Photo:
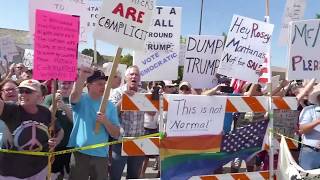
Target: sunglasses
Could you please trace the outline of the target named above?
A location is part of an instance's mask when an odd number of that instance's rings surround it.
[[[190,88],[183,86],[180,88],[180,90],[185,91],[189,91],[190,89]]]
[[[24,94],[22,93],[28,94],[32,94],[34,91],[28,88],[19,88],[19,94]]]
[[[62,85],[70,85],[74,82],[70,81],[65,81],[60,84]]]

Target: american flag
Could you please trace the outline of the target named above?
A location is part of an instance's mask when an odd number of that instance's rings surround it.
[[[231,81],[230,86],[233,87],[234,91],[233,93],[240,93],[242,88],[243,88],[244,84],[245,86],[246,81],[238,80],[240,79],[234,79],[234,77]]]
[[[263,121],[254,122],[249,124],[249,125],[237,128],[229,133],[223,136],[223,138],[221,146],[221,151],[229,153],[233,152],[237,152],[245,149],[252,148],[257,148],[262,147],[264,138],[268,124],[268,120],[261,120]]]
[[[268,53],[264,59],[264,63],[263,61],[262,67],[260,71],[261,75],[258,80],[259,83],[265,84],[270,82],[269,77],[270,79],[269,75],[270,77],[270,66],[269,55]]]

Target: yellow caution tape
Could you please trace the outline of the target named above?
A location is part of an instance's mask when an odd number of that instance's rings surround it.
[[[72,149],[64,150],[53,152],[42,152],[24,151],[20,151],[4,149],[0,149],[0,153],[6,153],[21,154],[25,155],[42,156],[53,156],[70,153],[78,151],[93,149],[100,148],[106,146],[123,143],[123,142],[130,141],[138,139],[143,139],[151,137],[155,137],[160,135],[160,133],[153,133],[155,134],[151,134],[133,138],[120,140],[109,142],[96,144],[87,146],[74,148]]]

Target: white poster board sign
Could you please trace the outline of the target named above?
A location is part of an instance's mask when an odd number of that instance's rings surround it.
[[[46,10],[48,11],[66,14],[80,16],[80,22],[79,41],[82,42],[86,42],[87,40],[87,32],[88,34],[87,23],[88,19],[87,6],[84,1],[84,0],[75,1],[65,0],[30,0],[29,3],[29,23],[30,33],[34,35],[35,25],[35,13],[36,9]]]
[[[289,35],[290,39],[289,45],[288,74],[288,80],[310,79],[314,78],[319,79],[320,77],[319,69],[320,71],[320,59],[319,55],[320,49],[320,20],[305,20],[303,21],[297,21],[290,23],[289,29],[290,31]]]
[[[269,52],[271,40],[271,35],[273,31],[273,25],[260,21],[237,15],[234,15],[231,24],[225,46],[223,54],[221,58],[220,65],[218,69],[218,73],[224,75],[238,79],[254,83],[258,82],[259,75],[255,72],[262,66],[265,56]]]
[[[210,96],[188,95],[166,95],[169,104],[167,120],[166,129],[167,136],[186,136],[209,135],[215,135],[220,134],[223,130],[226,102],[226,97],[220,96]]]
[[[119,71],[121,74],[121,84],[124,84],[125,73],[127,68],[127,65],[125,64],[118,64],[117,71]],[[107,62],[109,63],[104,63],[103,66],[103,70],[106,76],[110,76],[113,63],[111,62]]]
[[[189,82],[193,88],[210,88],[214,87],[218,84],[218,80],[216,77],[216,73],[219,66],[220,60],[223,50],[223,43],[225,37],[221,36],[194,35],[187,37],[187,41],[184,68],[183,81]]]
[[[306,5],[306,0],[287,0],[285,8],[284,13],[282,20],[281,28],[279,38],[279,42],[284,45],[286,45],[288,44],[289,32],[288,30],[289,22],[294,21],[302,20],[304,16],[304,12]]]
[[[104,1],[101,8],[100,13],[97,18],[98,19],[96,28],[94,31],[93,35],[95,39],[102,40],[121,47],[122,48],[128,48],[136,50],[142,50],[144,47],[144,43],[148,34],[149,29],[149,25],[151,24],[152,15],[156,4],[156,0],[144,1],[118,0],[114,0],[112,1]]]
[[[181,8],[177,7],[156,7],[154,11],[152,24],[149,29],[149,33],[146,39],[144,51],[135,51],[133,64],[138,66],[140,70],[141,80],[144,81],[171,80],[176,80],[178,76],[179,57],[180,45],[181,14]]]
[[[297,124],[299,121],[299,116],[300,112],[297,110],[287,110],[281,109],[283,110],[277,109],[275,110],[274,111],[274,123],[273,127],[275,132],[279,133],[291,138],[294,138],[295,136],[296,131],[298,127],[297,128]]]
[[[24,65],[25,66],[30,69],[33,69],[34,53],[34,50],[32,49],[25,49],[23,58],[22,62]]]
[[[87,0],[87,10],[89,15],[87,21],[87,27],[90,32],[94,30],[94,29],[97,25],[98,17],[102,4],[103,1],[101,0]]]
[[[186,44],[184,43],[180,43],[180,47],[179,58],[179,66],[184,66],[185,59],[186,49]]]
[[[78,63],[77,67],[79,68],[84,67],[91,67],[93,59],[93,57],[89,56],[79,53],[78,54]]]
[[[14,56],[19,55],[19,53],[17,49],[14,41],[11,37],[10,35],[6,35],[8,36],[4,36],[0,37],[0,57],[1,59],[5,59],[9,62],[12,62]]]

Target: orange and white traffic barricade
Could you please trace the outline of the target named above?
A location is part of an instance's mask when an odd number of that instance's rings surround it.
[[[260,171],[258,172],[252,172],[236,173],[226,174],[212,175],[198,176],[194,176],[189,179],[190,180],[269,180],[269,171]]]
[[[127,140],[131,138],[124,138],[125,140],[122,144],[122,153],[121,151],[122,156],[138,156],[155,155],[159,155],[159,150],[160,142],[159,137],[151,137],[142,139]]]
[[[226,112],[268,112],[268,98],[270,97],[264,96],[228,96],[226,106]],[[122,105],[121,111],[160,111],[160,100],[152,100],[152,95],[150,94],[137,93],[132,96],[123,95]],[[295,97],[281,97],[274,96],[272,99],[272,103],[273,109],[277,109],[296,110],[298,105]],[[166,95],[164,95],[163,102],[163,111],[167,111],[169,104],[166,99]]]
[[[139,93],[135,93],[133,96],[129,96],[125,94],[124,93],[121,106],[121,110],[124,111],[153,111],[151,112],[159,111],[160,109],[160,101],[158,100],[153,100],[152,98],[152,94]],[[168,110],[168,103],[166,99],[164,97],[163,100],[163,110],[166,111]]]

